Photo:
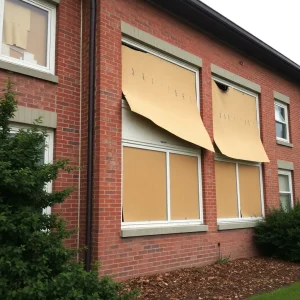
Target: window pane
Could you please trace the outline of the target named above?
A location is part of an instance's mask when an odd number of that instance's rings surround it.
[[[281,174],[278,176],[279,180],[279,188],[280,192],[289,192],[290,190],[289,183],[289,179],[288,175],[283,175]]]
[[[289,210],[291,207],[291,195],[289,194],[281,194],[280,197],[280,203],[283,209],[285,210]]]
[[[275,119],[276,121],[285,122],[286,120],[285,113],[285,109],[283,107],[276,105],[275,106]]]
[[[182,155],[176,154],[170,154],[170,192],[171,220],[176,220],[199,219],[199,194],[198,165],[198,158],[196,157]]]
[[[240,191],[241,213],[242,217],[258,217],[262,216],[261,206],[260,181],[260,171],[259,167],[246,165],[239,165],[239,181]]]
[[[283,124],[276,122],[276,137],[283,138],[283,139],[287,139],[287,135],[286,124]]]
[[[167,219],[166,210],[167,212],[166,199],[167,192],[166,183],[166,154],[162,152],[146,150],[127,147],[124,147],[123,154],[123,217],[125,222],[142,221],[161,221]]]
[[[20,0],[5,0],[4,12],[3,35],[1,53],[16,59],[28,62],[32,64],[36,64],[44,66],[47,66],[47,48],[48,26],[48,12],[35,6],[24,2]]]
[[[220,162],[215,161],[215,166],[216,188],[217,210],[217,218],[238,218],[238,204],[237,200],[236,179],[236,165],[232,163]]]

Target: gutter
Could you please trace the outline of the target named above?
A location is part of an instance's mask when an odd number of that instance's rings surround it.
[[[90,30],[89,53],[89,85],[88,108],[88,148],[87,179],[87,193],[86,216],[86,239],[85,243],[87,248],[85,255],[85,267],[86,271],[91,271],[92,249],[92,218],[93,196],[93,173],[94,151],[94,114],[95,92],[95,50],[96,28],[96,0],[90,0]]]

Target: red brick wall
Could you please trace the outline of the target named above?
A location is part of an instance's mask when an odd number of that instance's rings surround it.
[[[93,250],[94,259],[102,262],[101,274],[114,274],[119,280],[142,274],[146,274],[183,267],[211,263],[218,258],[218,241],[225,256],[231,254],[232,258],[251,256],[256,254],[252,239],[252,230],[248,229],[217,232],[214,168],[214,155],[208,151],[203,151],[203,186],[204,220],[209,226],[209,233],[178,234],[152,237],[120,238],[121,216],[121,55],[121,20],[130,24],[203,59],[203,67],[201,71],[201,112],[204,124],[212,138],[212,123],[211,82],[210,64],[213,63],[225,69],[261,85],[260,108],[261,136],[271,162],[263,166],[265,206],[279,206],[277,175],[277,159],[292,161],[295,165],[294,188],[295,198],[300,197],[300,163],[299,159],[300,145],[296,143],[300,138],[300,131],[297,124],[300,116],[300,88],[290,81],[218,41],[200,32],[172,16],[141,0],[100,0],[98,4],[98,22],[97,49],[96,116],[95,144],[96,148],[95,168]],[[275,131],[273,89],[290,97],[291,137],[295,147],[291,148],[276,145]],[[243,65],[239,63],[242,59]]]
[[[80,31],[80,25],[81,7],[80,0],[62,0],[57,9],[56,69],[55,73],[59,78],[59,83],[56,84],[15,73],[8,72],[4,70],[0,70],[0,80],[1,84],[9,75],[14,84],[14,86],[18,94],[19,105],[51,111],[57,112],[57,128],[54,133],[55,138],[54,145],[54,159],[63,158],[70,158],[71,164],[77,166],[79,162],[80,134]],[[60,212],[68,221],[70,228],[78,228],[78,204],[79,198],[78,189],[62,204],[57,206],[52,210],[55,212]],[[71,174],[60,174],[59,178],[52,187],[57,190],[72,186],[78,187],[78,171]],[[66,243],[72,247],[77,247],[77,233]]]

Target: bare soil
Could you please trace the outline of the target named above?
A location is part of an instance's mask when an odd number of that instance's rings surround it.
[[[179,300],[186,299],[190,300],[199,299],[205,300],[212,299],[232,300],[241,299],[245,299],[252,295],[273,290],[300,280],[300,264],[293,263],[267,258],[253,258],[249,259],[240,259],[221,264],[217,264],[207,266],[190,268],[148,276],[138,277],[124,282],[124,290],[140,289],[140,295],[137,299],[162,300]]]

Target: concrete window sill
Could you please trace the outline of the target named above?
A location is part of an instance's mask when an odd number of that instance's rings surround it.
[[[26,67],[8,62],[2,61],[0,59],[0,69],[4,69],[9,71],[12,72],[22,74],[27,76],[36,78],[55,83],[58,83],[58,77],[49,73],[47,73],[37,70]]]
[[[221,231],[226,230],[243,229],[252,228],[256,227],[258,221],[251,221],[245,222],[246,221],[242,222],[238,222],[218,223],[218,230]]]
[[[122,228],[121,231],[121,237],[125,238],[128,237],[151,236],[156,235],[176,234],[181,233],[183,233],[205,232],[209,230],[207,225],[177,225],[176,226],[172,226],[150,227],[128,228]]]
[[[282,146],[291,147],[292,149],[293,145],[292,143],[291,145],[291,143],[279,140],[276,140],[277,144]]]

